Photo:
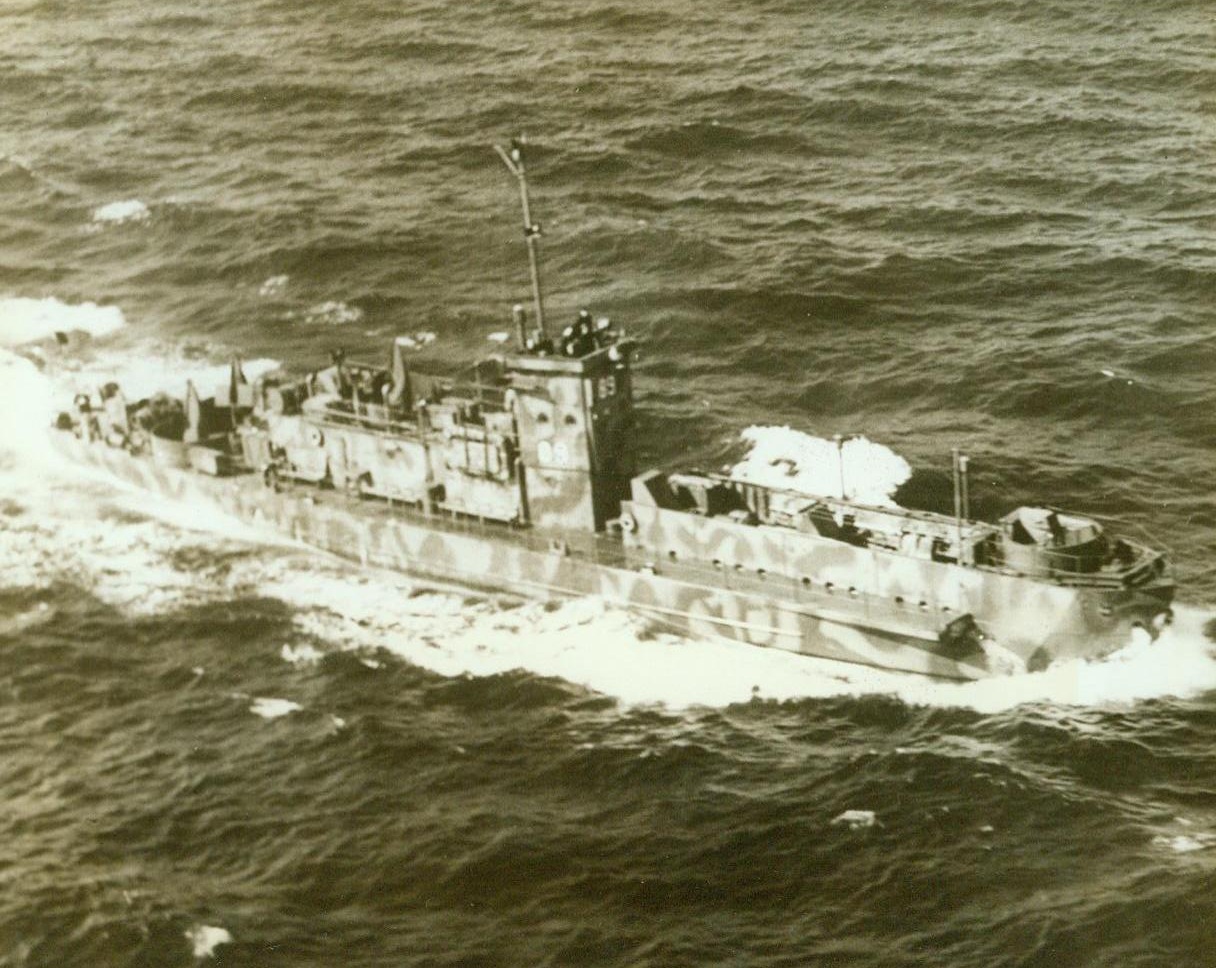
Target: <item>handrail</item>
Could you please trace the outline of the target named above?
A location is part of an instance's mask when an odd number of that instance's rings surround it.
[[[954,527],[954,517],[926,510],[874,505],[861,502],[736,479],[724,474],[711,472],[698,474],[708,481],[736,488],[741,486],[755,488],[766,492],[811,500],[833,510],[839,509],[847,511],[851,509],[898,519],[926,522]],[[1171,553],[1169,547],[1139,523],[1113,517],[1072,511],[1049,505],[1039,505],[1049,511],[1067,516],[1089,519],[1104,527],[1104,531],[1112,537],[1121,539],[1142,551]],[[998,534],[1003,533],[999,523],[968,519],[963,522],[964,527],[971,530],[970,538],[978,531]],[[1117,532],[1123,528],[1137,531],[1146,544],[1141,545]],[[1052,549],[1042,549],[1056,554]]]

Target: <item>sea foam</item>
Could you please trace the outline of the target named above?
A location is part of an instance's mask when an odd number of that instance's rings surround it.
[[[285,289],[289,280],[289,276],[285,274],[272,276],[267,278],[261,285],[258,292],[259,296],[266,298],[279,296]]]
[[[784,426],[750,426],[741,433],[750,448],[745,458],[732,468],[732,476],[748,482],[820,496],[846,497],[872,505],[893,505],[893,496],[897,488],[909,479],[912,469],[906,460],[885,446],[857,436],[844,439],[840,444]]]
[[[306,311],[304,315],[305,321],[312,324],[330,325],[337,326],[352,324],[363,319],[365,313],[358,307],[353,307],[341,301],[332,300],[315,305]]]
[[[112,202],[101,206],[94,210],[92,214],[93,223],[106,223],[119,224],[127,222],[142,221],[150,218],[150,211],[147,205],[138,199],[129,199]]]
[[[1137,638],[1105,659],[1060,661],[1047,669],[967,682],[952,682],[794,654],[721,639],[698,640],[654,630],[645,620],[593,598],[572,600],[552,608],[535,603],[511,606],[489,601],[470,602],[458,593],[437,591],[406,595],[405,579],[373,573],[355,576],[338,570],[320,574],[304,561],[259,586],[259,592],[294,606],[296,627],[315,640],[365,652],[386,651],[443,676],[492,676],[518,669],[562,679],[636,706],[718,707],[760,699],[780,701],[886,694],[912,705],[967,708],[991,714],[1027,703],[1051,703],[1064,706],[1122,705],[1165,696],[1190,697],[1216,687],[1216,660],[1201,629],[1211,613],[1185,609],[1154,643]]]
[[[56,298],[0,297],[0,345],[12,347],[51,338],[58,332],[81,332],[97,337],[109,335],[123,328],[126,322],[121,309],[115,306],[102,306],[92,302],[69,304]]]
[[[250,707],[251,712],[265,719],[273,719],[280,718],[302,709],[300,704],[290,700],[280,698],[256,697]]]
[[[193,956],[198,959],[213,957],[215,951],[220,945],[232,943],[233,939],[229,931],[221,927],[206,925],[196,925],[185,932],[186,939],[190,942]]]

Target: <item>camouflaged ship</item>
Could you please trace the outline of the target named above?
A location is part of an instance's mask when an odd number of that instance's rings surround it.
[[[189,502],[202,502],[356,561],[466,586],[546,599],[596,595],[691,637],[719,637],[877,667],[962,679],[1047,666],[1064,657],[1101,655],[1126,643],[1135,626],[1154,634],[1169,618],[1174,586],[1165,556],[1132,540],[1108,535],[1095,520],[1046,508],[1019,508],[995,524],[967,519],[965,463],[956,459],[956,514],[945,516],[772,488],[723,474],[637,470],[631,371],[636,345],[613,325],[584,313],[557,337],[546,327],[536,247],[540,228],[531,221],[522,155],[517,144],[499,154],[519,181],[533,290],[534,320],[515,306],[516,346],[454,374],[425,364],[394,342],[387,365],[360,364],[335,353],[327,367],[296,377],[278,371],[248,382],[235,362],[226,388],[206,398],[189,384],[183,401],[164,394],[130,403],[116,384],[77,397],[53,434],[61,450],[143,487]]]

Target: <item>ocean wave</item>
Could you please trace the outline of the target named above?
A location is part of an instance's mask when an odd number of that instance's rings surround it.
[[[789,153],[804,156],[807,150],[807,140],[795,131],[776,134],[759,127],[753,130],[713,118],[706,120],[684,121],[678,125],[657,127],[632,137],[625,144],[634,152],[647,152],[698,160],[741,152]]]
[[[3,297],[0,301],[0,346],[14,347],[52,338],[58,333],[84,333],[94,337],[108,336],[124,328],[127,322],[122,311],[118,306],[104,306],[91,302],[76,304],[65,303],[57,298]]]
[[[200,924],[192,927],[185,932],[186,940],[190,943],[193,956],[197,959],[203,959],[213,957],[217,948],[223,945],[227,945],[233,943],[233,938],[230,932],[222,927]]]
[[[184,353],[155,350],[144,353],[108,352],[103,350],[84,360],[75,360],[69,369],[51,371],[48,387],[56,399],[65,405],[76,392],[94,392],[97,387],[109,382],[118,383],[128,401],[133,402],[161,392],[184,397],[187,383],[192,383],[202,397],[225,394],[231,375],[231,363],[216,363],[191,357]],[[251,381],[280,367],[279,360],[260,357],[240,361],[242,372]]]
[[[267,298],[276,297],[281,295],[285,289],[289,280],[289,276],[285,274],[281,274],[268,277],[259,287],[258,294],[260,297]]]
[[[303,312],[303,320],[308,324],[335,326],[343,326],[359,322],[365,317],[362,309],[337,300],[331,300],[313,306]]]
[[[267,697],[255,697],[250,707],[250,712],[264,719],[271,720],[280,718],[303,709],[302,705],[294,701],[281,698]]]
[[[120,224],[147,220],[151,214],[150,210],[146,204],[136,199],[129,199],[120,201],[110,202],[95,209],[92,214],[92,222],[99,223]]]
[[[733,467],[731,476],[752,483],[819,496],[847,497],[871,505],[893,506],[893,495],[911,476],[912,470],[907,461],[886,447],[859,436],[851,436],[838,442],[815,437],[789,427],[750,426],[740,435],[750,448],[745,458]]]

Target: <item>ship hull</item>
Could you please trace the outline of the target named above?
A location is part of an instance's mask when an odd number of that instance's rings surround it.
[[[638,614],[659,627],[694,638],[721,638],[833,660],[944,678],[976,680],[1007,669],[994,667],[988,652],[976,652],[959,659],[940,654],[941,645],[932,630],[895,623],[844,603],[800,600],[797,589],[778,586],[769,592],[702,583],[633,556],[610,536],[582,535],[573,540],[456,517],[423,515],[419,510],[310,487],[270,487],[254,474],[214,477],[170,466],[97,442],[84,442],[69,432],[53,431],[55,450],[75,463],[91,465],[130,485],[192,505],[208,504],[250,525],[267,529],[364,566],[384,568],[432,580],[541,600],[555,600],[594,596]]]

